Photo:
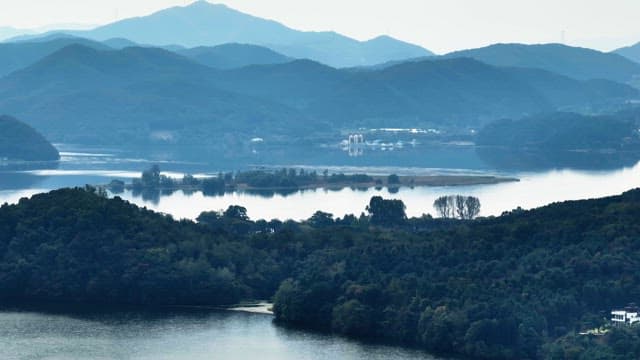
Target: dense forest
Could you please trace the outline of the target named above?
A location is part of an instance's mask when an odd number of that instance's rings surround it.
[[[466,220],[423,218],[406,219],[403,203],[374,197],[363,215],[334,219],[332,215],[319,212],[305,222],[251,221],[242,207],[233,206],[223,212],[203,212],[197,222],[175,220],[128,203],[119,198],[109,199],[91,187],[83,189],[63,189],[21,200],[18,204],[0,206],[0,302],[38,300],[122,304],[229,304],[240,300],[273,297],[276,320],[283,324],[387,342],[418,346],[430,352],[477,359],[624,359],[640,357],[637,329],[615,329],[601,337],[579,336],[576,332],[605,325],[610,309],[640,300],[640,222],[640,189],[609,198],[561,203],[530,211],[516,210],[497,217]]]
[[[9,116],[0,116],[0,159],[31,161],[55,161],[59,159],[59,154],[55,147],[33,128],[26,124],[16,119]]]

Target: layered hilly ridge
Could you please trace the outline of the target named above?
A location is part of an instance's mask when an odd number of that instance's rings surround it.
[[[370,65],[382,62],[431,55],[429,51],[421,47],[386,37],[380,37],[365,42],[361,42],[333,32],[305,32],[294,30],[274,21],[263,19],[236,11],[224,5],[212,4],[205,1],[198,1],[188,6],[171,8],[157,12],[148,16],[123,20],[88,31],[73,31],[72,34],[100,41],[116,38],[125,38],[137,43],[157,46],[178,45],[185,47],[214,46],[229,43],[239,43],[265,46],[284,55],[295,58],[307,58],[337,67]]]
[[[253,65],[227,71],[217,70],[166,50],[155,48],[130,47],[120,50],[100,50],[80,45],[71,45],[46,57],[35,64],[0,79],[0,111],[26,119],[54,141],[82,143],[145,143],[154,140],[159,132],[163,141],[188,144],[213,144],[225,133],[239,141],[255,136],[274,138],[298,138],[307,134],[335,133],[356,127],[401,126],[475,127],[503,117],[517,118],[545,111],[564,110],[590,112],[615,106],[638,97],[638,91],[628,86],[604,80],[579,81],[542,70],[496,67],[469,58],[432,60],[397,65],[382,70],[357,72],[337,69],[308,60],[299,60],[275,65]]]
[[[268,124],[274,132],[283,131],[283,127],[299,130],[300,124],[293,119],[305,119],[305,116],[279,104],[217,89],[212,83],[216,71],[168,51],[154,48],[128,48],[118,51],[101,51],[78,45],[73,45],[58,51],[35,64],[0,80],[0,110],[30,119],[30,123],[58,140],[83,143],[144,144],[151,140],[156,132],[168,132],[170,141],[188,143],[193,142],[204,143],[215,142],[223,130],[250,136],[257,126]],[[306,127],[313,129],[313,124],[306,123]]]
[[[2,77],[33,64],[53,53],[70,45],[77,44],[96,49],[104,50],[111,49],[107,45],[94,41],[86,39],[68,36],[56,37],[34,41],[4,43],[0,43],[0,77]]]
[[[263,65],[280,64],[290,62],[295,60],[265,47],[255,45],[232,43],[210,47],[198,47],[187,49],[179,49],[174,51],[201,64],[218,69],[232,69],[239,68],[251,65]]]
[[[277,101],[327,120],[338,126],[414,126],[427,124],[446,125],[475,125],[503,117],[519,117],[529,114],[556,109],[588,110],[611,103],[618,103],[638,96],[638,91],[628,86],[608,81],[579,81],[542,70],[494,67],[469,58],[455,58],[404,63],[380,70],[355,72],[335,69],[312,62],[303,60],[288,64],[269,66],[255,66],[218,74],[218,86],[234,92],[240,92]]]
[[[526,45],[521,44],[497,44],[482,48],[459,51],[444,55],[448,58],[469,57],[488,64],[499,66],[533,68],[542,69],[576,79],[582,80],[597,79],[603,79],[625,83],[631,82],[634,77],[640,76],[640,64],[631,61],[618,54],[600,52],[595,50],[574,47],[558,44]]]

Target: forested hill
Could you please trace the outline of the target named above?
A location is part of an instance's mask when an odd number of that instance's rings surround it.
[[[36,130],[14,118],[7,116],[0,116],[0,159],[30,161],[54,161],[59,159],[59,154],[55,147],[50,143],[40,134]]]
[[[428,351],[477,359],[571,359],[577,348],[583,359],[612,359],[639,358],[639,351],[623,345],[637,334],[632,330],[614,330],[597,341],[572,336],[576,331],[601,326],[610,309],[640,300],[640,189],[609,198],[561,203],[530,211],[517,210],[499,217],[462,222],[425,218],[402,220],[382,228],[374,225],[374,217],[346,217],[336,221],[328,214],[319,213],[304,223],[249,221],[243,208],[231,207],[222,214],[206,213],[199,216],[200,224],[172,219],[135,206],[117,198],[108,200],[90,189],[64,189],[0,207],[0,297],[2,301],[46,300],[103,303],[165,304],[226,304],[242,299],[275,296],[276,320],[293,326],[313,328],[353,336],[420,346]]]

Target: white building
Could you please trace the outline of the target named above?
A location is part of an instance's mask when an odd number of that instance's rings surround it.
[[[639,309],[635,306],[629,306],[624,309],[620,310],[615,310],[611,311],[611,320],[615,326],[616,325],[621,326],[626,325],[630,326],[640,322]]]

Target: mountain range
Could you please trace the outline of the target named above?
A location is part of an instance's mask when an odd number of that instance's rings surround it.
[[[238,43],[264,46],[292,58],[307,58],[337,67],[369,65],[395,60],[431,55],[433,54],[424,48],[385,36],[362,42],[333,32],[306,32],[294,30],[274,21],[258,18],[235,10],[220,4],[212,4],[205,1],[198,1],[187,6],[169,8],[144,17],[127,19],[86,31],[64,31],[69,34],[94,40],[103,41],[115,38],[124,38],[140,44],[158,46],[177,45],[185,47],[214,46],[229,43]]]
[[[640,64],[631,61],[620,55],[613,53],[606,53],[590,49],[573,47],[560,44],[526,45],[520,44],[497,44],[482,48],[455,52],[445,55],[446,58],[459,57],[469,57],[491,65],[516,67],[537,68],[546,70],[580,80],[599,79],[604,79],[621,82],[628,82],[635,76],[640,76]]]
[[[33,64],[47,56],[67,46],[76,44],[102,50],[111,49],[108,45],[86,39],[69,36],[58,36],[36,39],[30,41],[18,42],[0,43],[0,77],[4,76]]]
[[[13,73],[0,81],[0,109],[7,113],[16,114],[58,141],[73,141],[82,143],[99,142],[119,143],[123,139],[143,143],[156,135],[161,137],[168,132],[188,134],[189,140],[175,139],[170,135],[167,141],[217,142],[216,135],[223,131],[250,134],[256,127],[269,125],[275,132],[282,131],[282,125],[296,132],[296,122],[292,120],[306,117],[278,104],[231,93],[215,88],[209,80],[215,74],[215,70],[168,51],[155,48],[128,48],[116,51],[102,51],[80,45],[71,45],[56,52],[27,68]],[[305,124],[307,128],[313,129],[313,124]]]
[[[638,91],[628,86],[605,80],[580,81],[543,70],[493,66],[468,58],[440,59],[406,63],[375,71],[340,70],[309,60],[300,60],[274,65],[254,65],[226,71],[217,70],[170,51],[156,48],[131,47],[120,50],[104,50],[76,43],[52,53],[34,64],[0,79],[0,112],[13,114],[27,121],[56,142],[107,143],[162,141],[193,144],[197,143],[216,144],[227,134],[226,141],[233,143],[252,137],[299,137],[309,134],[337,133],[341,129],[360,127],[437,126],[477,126],[502,117],[517,118],[542,111],[569,110],[589,112],[621,104],[638,96]]]
[[[535,45],[517,44],[495,44],[486,47],[452,52],[437,58],[472,58],[490,65],[512,67],[541,69],[580,80],[603,79],[624,83],[637,84],[640,77],[640,63],[632,61],[631,56],[622,56],[626,54],[633,54],[633,47],[626,50],[620,50],[615,53],[607,53],[585,48],[573,47],[561,44],[539,44]],[[428,58],[422,57],[418,58],[393,61],[359,69],[360,70],[372,69],[377,70],[396,65],[400,63],[421,61]]]
[[[298,141],[309,136],[336,136],[342,131],[364,127],[431,127],[466,132],[502,118],[518,119],[541,113],[569,111],[587,114],[615,111],[639,100],[640,93],[630,85],[640,85],[640,65],[619,54],[553,44],[536,45],[500,44],[436,56],[424,49],[387,37],[361,42],[330,32],[300,32],[275,22],[254,17],[220,5],[199,1],[188,6],[171,8],[143,17],[125,20],[86,31],[57,32],[0,43],[0,113],[8,113],[23,119],[56,142],[134,144],[151,142],[213,145],[223,149],[240,147],[253,137],[267,138],[271,141]]]
[[[0,43],[0,77],[4,76],[33,64],[47,56],[69,45],[81,45],[99,50],[120,50],[129,47],[141,47],[128,39],[116,38],[100,42],[64,34],[52,34],[45,37],[17,42]],[[249,65],[270,64],[279,64],[294,60],[267,48],[255,45],[237,44],[226,44],[212,47],[187,48],[175,46],[166,48],[171,51],[213,68],[224,69],[232,69]]]

